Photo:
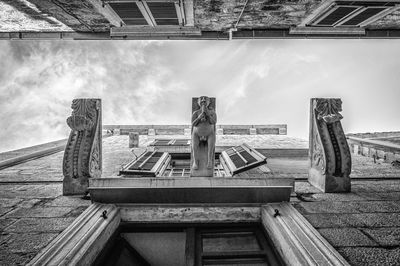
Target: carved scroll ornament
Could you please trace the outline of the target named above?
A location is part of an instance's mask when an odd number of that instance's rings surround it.
[[[101,117],[101,99],[74,99],[71,107],[73,111],[70,117],[67,118],[67,123],[71,131],[64,155],[63,166],[64,183],[63,188],[64,195],[81,194],[86,193],[88,184],[88,178],[96,177],[100,177],[102,168],[101,153],[102,132],[101,131],[102,126]]]
[[[340,122],[343,117],[340,113],[342,110],[342,103],[341,99],[335,98],[315,98],[311,100],[310,140],[310,149],[309,149],[311,165],[309,181],[326,192],[341,192],[350,191],[350,180],[349,176],[351,171],[351,156],[347,141]]]

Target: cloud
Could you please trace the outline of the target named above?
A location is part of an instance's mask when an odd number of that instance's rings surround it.
[[[398,87],[400,79],[400,50],[396,49],[400,42],[396,40],[246,40],[229,42],[221,41],[60,41],[0,42],[0,120],[2,124],[0,152],[68,137],[69,129],[65,122],[71,111],[70,107],[72,99],[82,97],[101,98],[103,105],[103,124],[179,124],[190,123],[191,97],[205,95],[217,97],[218,122],[222,124],[258,124],[287,123],[290,135],[307,138],[309,99],[313,97],[342,97],[345,130],[354,132],[388,130],[398,130],[398,120],[400,91]]]

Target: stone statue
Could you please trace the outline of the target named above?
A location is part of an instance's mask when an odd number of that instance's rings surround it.
[[[217,119],[215,111],[211,105],[211,99],[206,96],[200,96],[197,100],[198,109],[192,113],[192,140],[191,144],[192,152],[192,176],[209,176],[213,176],[214,168],[214,159],[216,136],[216,131],[215,127]]]
[[[73,110],[71,115],[67,120],[67,125],[71,128],[71,132],[65,150],[63,162],[63,173],[64,177],[63,184],[63,195],[86,195],[88,186],[88,178],[97,177],[101,177],[102,165],[102,130],[101,107],[101,99],[74,99],[71,107]]]
[[[342,103],[341,99],[335,98],[313,98],[311,101],[309,155],[310,160],[309,181],[311,184],[319,188],[325,192],[350,192],[351,188],[350,178],[351,166],[351,156],[349,147],[340,121],[343,117],[340,113],[342,110]]]

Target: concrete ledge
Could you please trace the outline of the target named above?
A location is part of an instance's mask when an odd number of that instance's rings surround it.
[[[262,223],[280,256],[282,257],[286,265],[349,265],[346,261],[317,231],[290,203],[272,203],[261,207],[261,219]],[[275,210],[279,210],[279,215],[274,216]]]
[[[213,206],[195,206],[191,205],[185,206],[163,206],[157,205],[153,206],[145,205],[141,206],[129,204],[118,205],[120,210],[121,218],[121,222],[146,223],[190,223],[194,222],[199,223],[203,222],[208,223],[218,223],[259,222],[260,220],[260,207],[253,207],[243,206],[239,207]]]
[[[221,135],[285,135],[287,134],[287,124],[272,124],[270,125],[216,125],[217,132]],[[127,135],[131,132],[137,132],[141,135],[149,135],[150,129],[156,135],[184,135],[186,130],[190,130],[191,126],[189,125],[104,125],[102,129],[107,130],[119,129],[121,135]]]
[[[290,195],[293,185],[266,185],[265,179],[234,179],[200,178],[160,179],[140,178],[128,179],[111,178],[105,179],[100,178],[90,180],[89,191],[93,202],[108,203],[164,204],[184,204],[213,203],[242,204],[240,203],[259,204],[274,202],[290,201]]]
[[[289,33],[289,34],[294,35],[319,35],[323,34],[340,35],[365,35],[365,30],[364,28],[340,27],[316,27],[308,26],[304,27],[298,26],[296,27],[291,27]]]
[[[16,165],[32,160],[50,155],[65,150],[65,144],[63,144],[58,146],[51,148],[46,149],[28,154],[12,158],[2,161],[0,161],[0,170]]]
[[[120,217],[119,210],[114,205],[92,204],[66,229],[59,235],[28,264],[41,266],[48,265],[91,265],[100,253],[111,236],[118,227],[120,223]],[[104,211],[106,216],[103,216]]]

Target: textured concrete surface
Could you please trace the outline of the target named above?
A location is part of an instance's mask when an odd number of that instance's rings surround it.
[[[339,252],[352,265],[400,265],[400,179],[396,180],[362,181],[352,181],[352,193],[346,193],[324,194],[314,190],[307,182],[297,182],[295,190],[299,201],[293,203],[295,207]]]

